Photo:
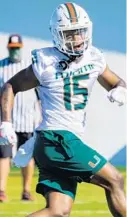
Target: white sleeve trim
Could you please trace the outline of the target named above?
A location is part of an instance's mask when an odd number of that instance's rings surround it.
[[[35,75],[41,84],[42,84],[42,75],[44,71],[43,59],[43,55],[40,54],[42,54],[41,51],[42,50],[35,50],[33,51],[32,52],[32,67]]]
[[[42,83],[42,82],[39,74],[38,74],[34,64],[32,64],[32,68],[34,73],[36,77],[40,83],[41,85]]]

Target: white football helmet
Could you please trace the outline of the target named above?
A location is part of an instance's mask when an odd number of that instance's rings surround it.
[[[73,55],[75,56],[83,54],[84,50],[86,50],[88,47],[92,42],[92,23],[88,15],[85,10],[78,5],[74,3],[69,2],[64,4],[60,4],[56,9],[53,14],[50,21],[50,29],[52,34],[54,46],[61,51],[69,55]]]

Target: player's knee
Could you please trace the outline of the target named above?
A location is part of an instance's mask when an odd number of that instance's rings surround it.
[[[69,217],[70,213],[70,210],[66,208],[61,210],[58,209],[54,210],[48,208],[49,214],[50,217]],[[34,213],[32,214],[31,214],[25,217],[36,217],[37,215],[38,214]],[[42,213],[42,217],[44,215],[45,217],[45,214]]]
[[[50,216],[55,217],[69,217],[70,213],[70,209],[66,208],[62,209],[61,210],[59,209],[52,211],[51,210],[52,215]]]

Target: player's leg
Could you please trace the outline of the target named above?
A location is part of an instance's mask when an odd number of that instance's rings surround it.
[[[109,182],[103,178],[97,175],[96,175],[92,176],[92,177],[89,182],[92,184],[99,186],[103,188],[104,188],[107,201],[108,206],[110,211],[114,217],[122,217],[122,216],[116,209],[112,200],[111,193],[111,186]]]
[[[79,166],[83,166],[81,167],[84,168],[84,172],[83,176],[79,176],[81,177],[81,179],[85,178],[85,171],[91,171],[93,175],[94,174],[95,174],[101,177],[110,184],[110,188],[108,189],[106,190],[106,195],[110,202],[112,201],[113,204],[118,213],[123,217],[125,216],[126,211],[125,202],[124,185],[124,181],[122,175],[109,163],[107,163],[106,159],[97,152],[85,144],[81,144],[83,143],[80,141],[78,142],[78,146],[77,153],[74,149],[75,157],[74,155],[75,162],[79,162]],[[107,190],[111,190],[110,191],[111,193],[109,197],[109,194]],[[74,147],[74,143],[73,141],[73,145]]]
[[[77,187],[77,183],[75,180],[66,178],[66,173],[64,176],[60,176],[62,175],[61,167],[57,166],[58,159],[63,162],[64,156],[62,155],[61,148],[55,145],[58,138],[56,137],[52,131],[48,131],[44,132],[43,131],[37,133],[34,149],[34,153],[33,153],[37,166],[39,170],[39,183],[38,183],[36,188],[36,192],[44,196],[46,199],[47,204],[45,209],[41,210],[30,215],[27,217],[69,217],[69,216],[71,209],[75,196]],[[53,168],[51,167],[55,165],[57,167]],[[58,167],[60,172],[57,172]]]
[[[12,155],[12,147],[9,145],[5,146],[1,146],[0,144],[0,202],[3,202],[7,200],[6,191],[7,179],[9,174],[10,168],[10,158]]]
[[[106,193],[107,198],[110,198],[115,208],[122,217],[125,217],[126,215],[126,201],[124,189],[124,179],[121,173],[113,166],[109,163],[107,163],[95,174],[101,177],[105,180],[109,182],[110,190],[109,188],[110,194],[107,190]]]
[[[46,194],[46,200],[47,204],[46,208],[33,213],[27,216],[28,217],[69,217],[70,215],[71,210],[73,202],[73,199],[69,196],[65,194],[59,192],[51,191]]]
[[[21,169],[22,176],[23,186],[22,196],[21,199],[24,200],[32,200],[30,201],[34,200],[34,199],[31,194],[30,191],[31,191],[31,187],[32,181],[34,170],[34,159],[31,159],[31,160],[27,166],[22,168]],[[18,148],[23,144],[31,137],[32,137],[32,133],[17,133],[18,141]]]

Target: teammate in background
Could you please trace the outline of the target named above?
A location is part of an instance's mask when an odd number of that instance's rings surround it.
[[[85,144],[85,136],[84,134],[86,107],[93,85],[96,80],[108,91],[108,96],[111,102],[116,102],[120,105],[125,104],[125,96],[127,92],[124,81],[109,69],[101,52],[96,48],[91,45],[92,39],[92,24],[86,11],[82,8],[74,3],[69,2],[59,5],[54,12],[51,19],[50,24],[51,33],[53,38],[54,46],[32,51],[33,63],[29,67],[21,71],[7,82],[2,93],[1,103],[2,109],[2,122],[6,123],[2,130],[6,132],[8,128],[8,121],[11,127],[11,137],[15,136],[15,132],[11,123],[11,112],[13,105],[14,95],[20,91],[24,91],[38,86],[40,99],[43,104],[42,110],[43,120],[36,132],[36,140],[33,154],[39,170],[39,182],[37,185],[36,191],[44,196],[46,200],[46,208],[29,215],[26,217],[69,217],[72,206],[76,194],[77,182],[87,182],[98,185],[104,188],[109,208],[113,216],[124,217],[126,212],[125,204],[124,181],[123,177],[116,168],[111,165],[103,156],[89,146]],[[13,143],[10,139],[8,133],[5,133],[7,138],[4,143],[0,142],[4,145],[6,142]]]
[[[17,139],[13,145],[14,145],[13,149],[16,149],[16,145],[18,146],[17,149],[18,148],[28,139],[32,136],[34,129],[38,126],[39,122],[39,118],[40,112],[38,105],[38,101],[35,89],[33,89],[26,92],[18,93],[15,98],[14,106],[12,116],[12,121],[13,127],[15,131]],[[24,69],[25,68],[29,65],[31,61],[27,59],[27,60],[24,61],[21,54],[22,50],[23,44],[21,36],[14,34],[15,35],[10,35],[7,46],[9,54],[9,57],[8,57],[4,59],[0,60],[0,86],[2,90],[2,87],[7,81],[9,79],[13,76],[20,70]],[[12,155],[12,149],[10,145],[6,145],[8,146],[0,146],[0,201],[4,201],[7,200],[6,191],[7,179],[10,169],[10,158]],[[22,168],[23,188],[21,199],[26,200],[33,200],[33,198],[30,192],[33,173],[34,171],[34,161],[32,158],[28,166],[24,168]],[[8,129],[8,133],[10,133],[10,127],[11,123],[2,122],[1,129],[2,130],[6,125]]]

